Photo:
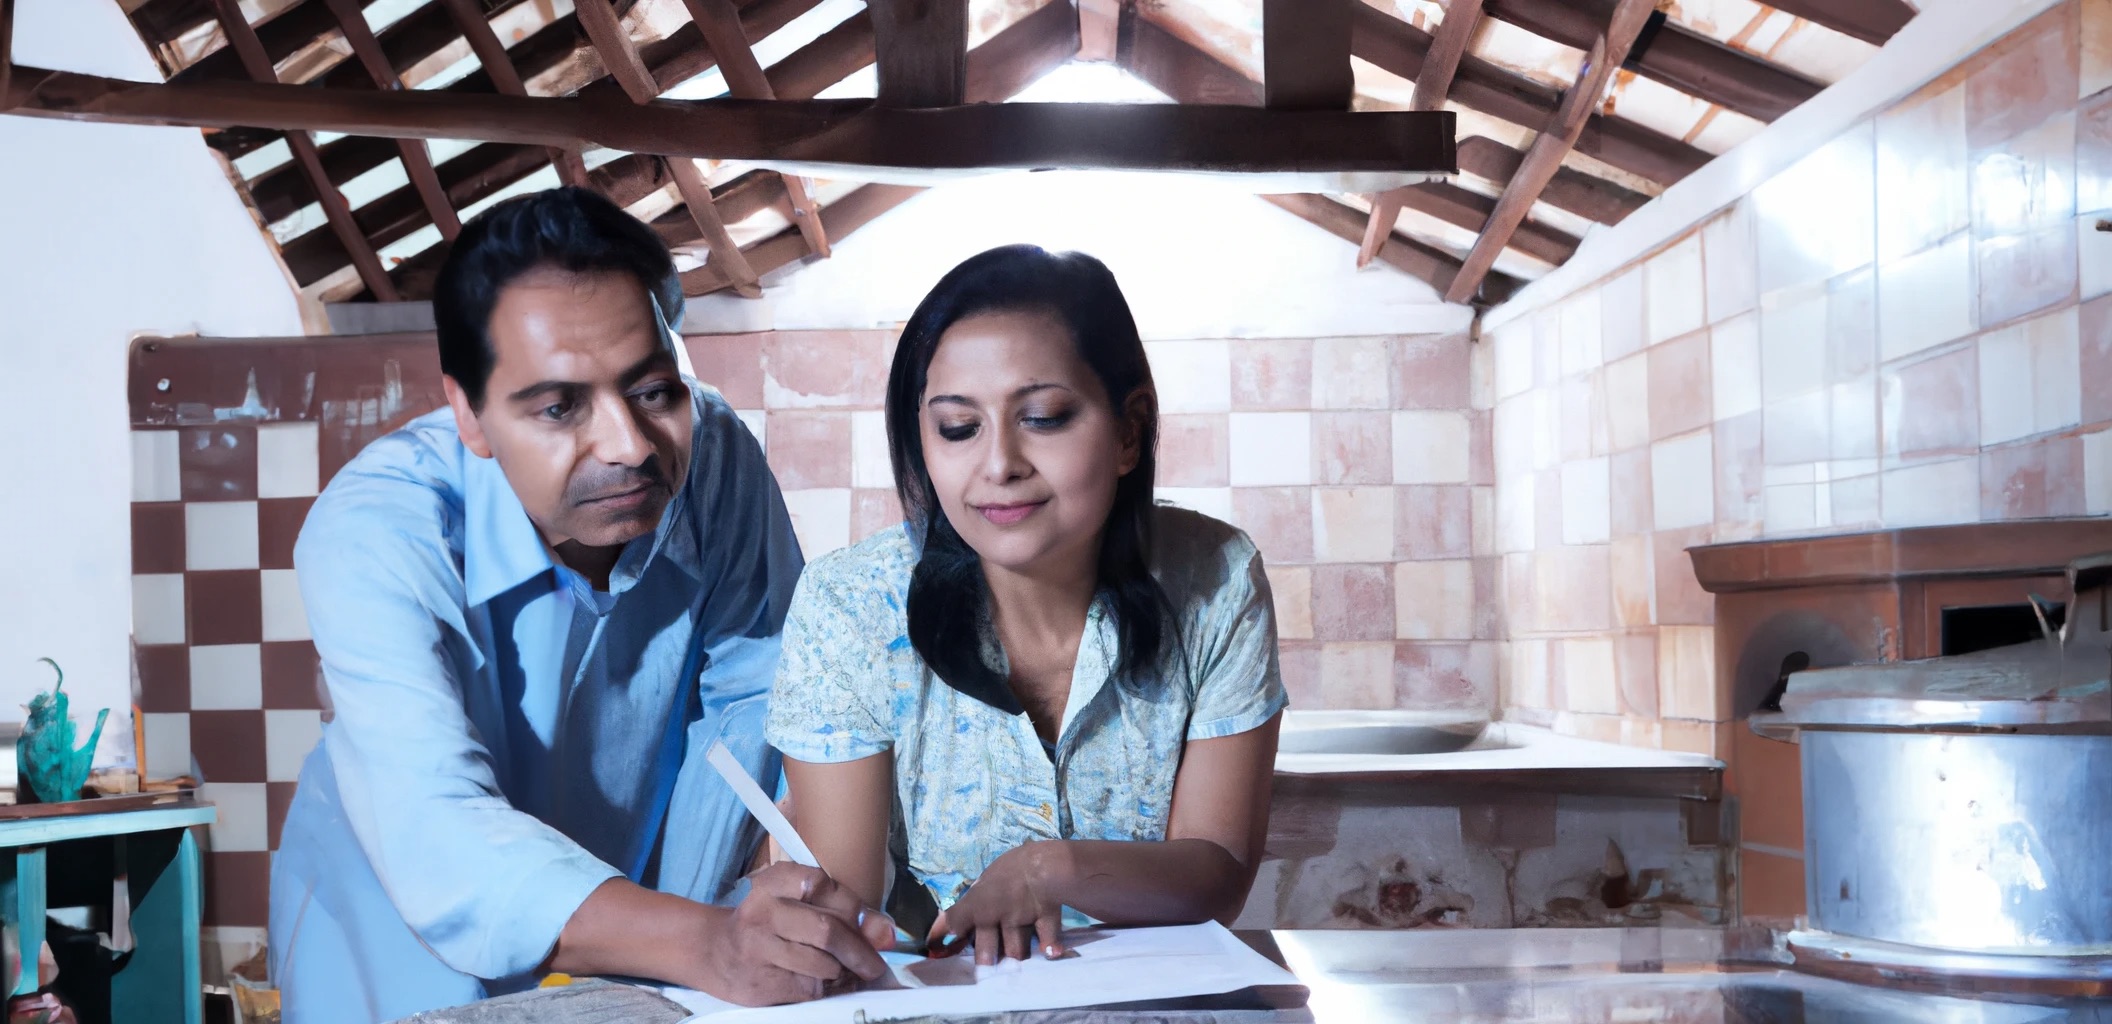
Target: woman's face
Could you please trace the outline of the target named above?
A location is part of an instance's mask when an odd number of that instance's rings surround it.
[[[1095,373],[1078,354],[1065,323],[1043,312],[996,312],[959,320],[943,334],[929,365],[920,421],[925,464],[945,516],[985,563],[1018,572],[1080,570],[1096,563],[1100,535],[1111,509],[1119,479],[1138,465],[1141,416],[1149,411],[1150,395],[1133,396],[1128,416],[1118,414]]]

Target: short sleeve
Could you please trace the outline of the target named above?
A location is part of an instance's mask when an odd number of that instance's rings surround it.
[[[1261,556],[1243,536],[1228,548],[1228,565],[1220,591],[1209,601],[1206,621],[1198,632],[1203,641],[1197,657],[1200,681],[1187,735],[1189,741],[1214,739],[1249,731],[1266,723],[1288,705],[1280,674],[1273,601]]]
[[[826,565],[816,564],[800,580],[787,613],[777,674],[771,691],[764,735],[786,757],[809,763],[839,763],[861,759],[891,749],[894,738],[887,713],[891,681],[884,669],[884,639],[898,631],[889,623],[869,620],[864,608],[887,609],[887,602],[860,598],[854,587],[830,584]]]

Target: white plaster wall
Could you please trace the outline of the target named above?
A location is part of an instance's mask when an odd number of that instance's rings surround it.
[[[280,335],[303,333],[296,300],[278,264],[196,129],[88,125],[0,115],[0,425],[0,543],[7,547],[0,588],[0,719],[20,720],[30,693],[49,686],[49,670],[34,660],[49,655],[67,669],[67,686],[84,729],[98,707],[114,708],[98,761],[130,757],[130,457],[125,371],[128,341],[136,332]],[[156,82],[160,73],[115,0],[19,0],[13,53],[22,64]]]
[[[791,266],[766,279],[766,299],[715,298],[691,303],[688,330],[849,329],[899,324],[940,277],[960,261],[993,246],[1021,242],[1090,253],[1108,264],[1121,284],[1146,339],[1339,336],[1440,333],[1464,329],[1471,316],[1465,307],[1446,306],[1427,284],[1380,262],[1358,271],[1354,246],[1251,194],[1205,179],[1107,172],[1020,172],[958,180],[924,192],[834,245],[832,259]]]

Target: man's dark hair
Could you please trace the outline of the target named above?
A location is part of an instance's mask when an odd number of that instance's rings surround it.
[[[683,295],[667,245],[652,229],[598,193],[577,187],[562,187],[498,202],[463,227],[437,276],[433,300],[441,370],[461,387],[473,408],[480,408],[496,356],[488,334],[490,316],[504,288],[531,270],[550,266],[574,273],[621,272],[632,274],[656,300],[669,329],[677,328],[683,309]]]

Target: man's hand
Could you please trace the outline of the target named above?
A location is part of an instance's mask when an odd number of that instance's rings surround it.
[[[708,932],[700,959],[711,976],[701,988],[714,996],[752,1007],[818,999],[828,985],[850,975],[869,982],[888,973],[877,951],[893,947],[894,925],[884,914],[864,908],[856,896],[819,870],[786,862],[774,864],[751,876],[751,890],[743,902]]]
[[[927,939],[933,956],[951,956],[972,941],[978,965],[994,965],[1001,959],[1030,959],[1037,939],[1041,953],[1051,960],[1063,957],[1061,916],[1065,883],[1070,871],[1067,845],[1058,840],[1026,843],[998,857],[959,900],[938,916]]]

